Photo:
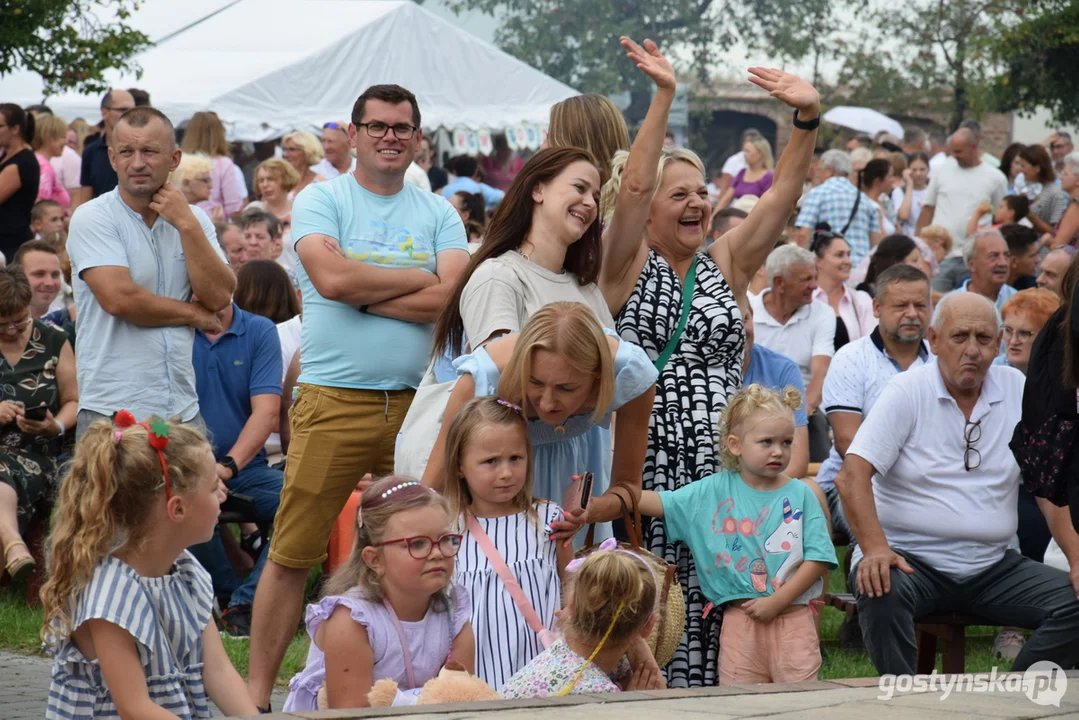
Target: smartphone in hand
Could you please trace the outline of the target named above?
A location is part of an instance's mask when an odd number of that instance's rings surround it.
[[[44,405],[33,407],[24,408],[24,416],[26,419],[38,422],[45,421],[49,412],[48,407]]]
[[[594,482],[594,473],[587,472],[574,476],[564,492],[562,507],[566,512],[575,512],[578,508],[582,511],[587,509],[592,493]]]

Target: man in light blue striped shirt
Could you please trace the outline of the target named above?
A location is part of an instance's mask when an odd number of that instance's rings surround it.
[[[141,107],[127,111],[119,120],[110,141],[109,156],[120,180],[117,188],[79,207],[72,218],[67,247],[72,263],[72,276],[81,341],[76,352],[80,397],[77,438],[97,419],[107,418],[120,409],[129,409],[140,422],[150,415],[196,422],[199,413],[192,359],[194,331],[221,332],[215,312],[229,305],[236,281],[217,242],[212,222],[201,209],[189,206],[181,192],[167,183],[168,174],[178,165],[181,155],[170,120],[156,109]]]

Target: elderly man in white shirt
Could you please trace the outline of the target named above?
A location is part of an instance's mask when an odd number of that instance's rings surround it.
[[[783,245],[772,251],[766,260],[765,269],[770,287],[749,299],[755,315],[756,343],[787,356],[798,366],[806,386],[805,407],[809,422],[810,462],[821,462],[829,456],[830,444],[827,432],[828,426],[823,414],[815,414],[821,401],[823,384],[835,347],[836,317],[830,306],[812,297],[816,288],[816,259],[814,254],[796,245]]]
[[[1079,662],[1079,544],[1067,510],[1038,499],[1052,532],[1071,563],[1071,574],[1042,565],[1006,548],[1016,531],[1019,468],[1008,446],[1021,411],[1024,376],[1013,368],[991,365],[1001,339],[1001,320],[991,301],[976,293],[956,293],[939,302],[927,337],[938,361],[897,375],[886,387],[858,431],[835,481],[850,525],[858,542],[849,583],[855,591],[866,650],[880,674],[914,674],[917,654],[915,618],[931,613],[957,611],[984,617],[987,623],[1035,630],[1013,663],[1013,670],[1022,671],[1037,661],[1053,661],[1069,669]]]

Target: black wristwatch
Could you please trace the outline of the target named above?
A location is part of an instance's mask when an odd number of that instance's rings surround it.
[[[800,121],[798,118],[799,109],[795,109],[793,117],[793,126],[798,129],[809,131],[817,129],[819,127],[821,118],[819,113],[813,120],[807,121]]]
[[[234,459],[230,456],[225,456],[218,462],[223,466],[230,470],[232,474],[232,480],[239,476],[239,469]]]

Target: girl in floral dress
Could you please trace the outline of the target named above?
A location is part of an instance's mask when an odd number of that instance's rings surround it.
[[[0,563],[15,580],[26,580],[33,574],[35,564],[23,538],[36,514],[46,510],[46,500],[53,494],[55,474],[67,429],[75,424],[78,400],[74,353],[64,332],[31,317],[30,306],[32,292],[23,271],[14,268],[0,268],[0,546],[3,550]],[[45,414],[26,416],[26,410],[46,406]]]
[[[623,690],[609,678],[633,641],[649,635],[655,620],[654,612],[657,592],[656,577],[645,560],[631,552],[618,549],[612,539],[583,561],[574,561],[566,570],[574,571],[567,588],[567,604],[561,619],[564,636],[507,681],[499,693],[505,698],[524,698],[617,692]],[[640,664],[623,688],[630,690],[653,687],[655,670]]]

